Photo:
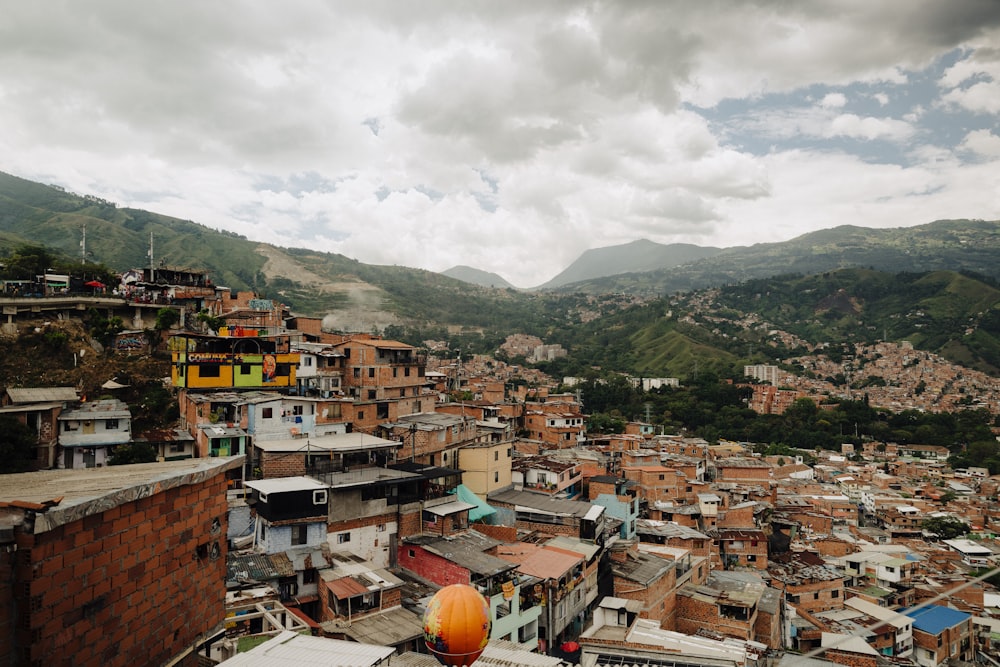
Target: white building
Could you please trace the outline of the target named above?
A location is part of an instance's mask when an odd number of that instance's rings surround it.
[[[57,461],[57,468],[92,468],[106,465],[113,447],[131,442],[131,414],[126,403],[115,399],[104,399],[82,404],[77,408],[62,412],[58,417],[59,430],[58,443],[62,451]]]

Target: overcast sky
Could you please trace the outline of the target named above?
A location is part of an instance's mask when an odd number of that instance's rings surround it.
[[[1000,3],[996,0],[895,0],[575,2],[293,1],[64,2],[5,0],[0,28],[0,171],[226,230],[277,245],[337,252],[369,264],[395,264],[441,271],[460,264],[495,272],[519,287],[538,286],[561,271],[585,250],[645,239],[722,247],[787,240],[806,232],[846,224],[874,227],[906,227],[944,218],[1000,219]]]

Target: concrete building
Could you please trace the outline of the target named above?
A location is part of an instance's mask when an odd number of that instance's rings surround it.
[[[131,413],[127,404],[117,399],[102,399],[96,401],[82,403],[77,407],[62,411],[58,416],[59,442],[56,464],[58,468],[89,468],[106,466],[115,446],[129,443],[131,439]]]

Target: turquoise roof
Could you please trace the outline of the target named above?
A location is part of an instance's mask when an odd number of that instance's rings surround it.
[[[474,522],[496,513],[496,510],[490,506],[469,489],[460,483],[456,488],[456,494],[459,499],[464,502],[475,505],[475,508],[469,510],[468,520]]]

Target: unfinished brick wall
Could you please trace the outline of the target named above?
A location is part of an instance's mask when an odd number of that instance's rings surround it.
[[[710,628],[725,635],[741,639],[753,639],[757,613],[755,608],[746,620],[742,620],[735,618],[724,618],[720,613],[717,602],[697,598],[685,592],[677,595],[676,606],[676,631],[686,634],[696,634],[700,628]]]
[[[508,526],[494,525],[479,523],[472,523],[469,528],[495,539],[507,543],[513,542],[517,541],[517,528],[513,526]]]
[[[227,510],[225,473],[221,472],[201,482],[170,489],[108,509],[42,533],[19,532],[16,553],[3,555],[5,565],[14,556],[14,585],[0,601],[0,608],[17,610],[13,649],[8,653],[16,664],[45,666],[63,664],[100,666],[164,664],[187,649],[217,626],[225,611],[225,597]]]
[[[265,452],[261,451],[259,460],[263,478],[267,479],[297,476],[302,476],[306,474],[305,461],[305,453],[300,454],[284,452]]]

